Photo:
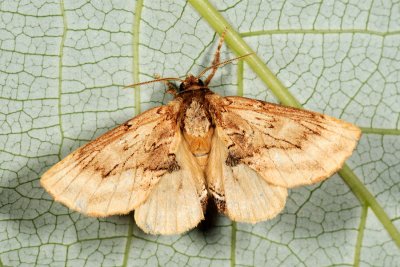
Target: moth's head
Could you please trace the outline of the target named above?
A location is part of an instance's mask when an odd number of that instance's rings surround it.
[[[191,74],[190,73],[180,85],[179,88],[179,93],[186,91],[193,90],[201,89],[205,87],[205,86],[202,80],[197,77],[196,77]]]

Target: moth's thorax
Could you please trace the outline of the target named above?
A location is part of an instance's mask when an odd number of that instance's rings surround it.
[[[204,169],[207,164],[208,156],[211,149],[211,142],[214,129],[211,117],[208,110],[208,106],[204,96],[212,91],[196,90],[182,95],[184,103],[183,114],[181,121],[181,129],[185,140],[189,146],[189,149],[196,158],[200,166]]]
[[[184,122],[184,129],[186,133],[192,136],[200,137],[204,137],[209,131],[211,124],[207,115],[208,115],[206,111],[200,102],[195,99],[189,105],[186,110],[185,117],[183,118]]]

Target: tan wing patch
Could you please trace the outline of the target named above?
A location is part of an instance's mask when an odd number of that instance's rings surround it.
[[[207,168],[207,179],[208,187],[213,196],[219,211],[225,214],[231,219],[235,221],[253,223],[269,219],[276,216],[284,207],[287,196],[287,189],[283,187],[277,186],[270,184],[258,173],[246,165],[241,163],[233,166],[232,162],[226,161],[228,157],[228,150],[220,139],[219,133],[217,130],[213,137],[212,147]]]
[[[177,154],[176,159],[180,169],[165,174],[161,177],[159,182],[153,189],[151,193],[144,203],[137,208],[135,212],[135,220],[137,224],[144,232],[154,234],[161,234],[165,235],[182,233],[195,227],[204,217],[204,211],[207,199],[207,192],[204,181],[204,175],[200,167],[196,162],[196,160],[190,152],[185,142],[181,142]]]
[[[213,116],[222,141],[229,151],[229,158],[234,159],[236,164],[243,163],[261,175],[268,183],[289,188],[301,185],[310,184],[320,181],[330,176],[342,167],[344,162],[351,154],[356,145],[361,133],[358,127],[351,124],[325,115],[298,109],[285,107],[261,101],[239,97],[227,97],[223,98],[214,94],[206,96],[209,101]]]
[[[125,214],[134,209],[146,199],[153,186],[159,181],[160,177],[176,167],[175,153],[181,141],[177,124],[177,118],[181,102],[172,100],[168,105],[151,109],[103,135],[72,153],[47,171],[41,178],[41,185],[57,200],[70,208],[91,216],[107,216],[115,214]]]

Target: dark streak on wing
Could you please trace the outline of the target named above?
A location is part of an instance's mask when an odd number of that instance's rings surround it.
[[[315,131],[317,130],[312,129],[309,127],[303,124],[302,121],[299,121],[299,124],[303,127],[310,131],[312,134],[313,135],[321,136],[321,132],[319,131]],[[324,128],[317,124],[313,124],[317,127],[324,129]],[[306,133],[305,135],[307,135]]]
[[[213,198],[214,202],[217,207],[219,212],[223,214],[226,214],[226,201],[222,199]]]
[[[205,197],[201,198],[200,200],[203,212],[204,213],[206,212],[208,201],[208,196],[206,193]],[[205,188],[204,190],[206,190]]]
[[[213,197],[213,200],[217,208],[220,213],[225,214],[226,212],[226,206],[225,195],[218,192],[210,185],[209,184],[208,189],[209,191]]]
[[[225,162],[226,165],[232,167],[233,167],[239,164],[240,160],[240,158],[235,156],[230,152],[229,152],[228,156]]]
[[[169,156],[171,160],[171,162],[167,169],[168,172],[171,173],[175,171],[177,171],[181,169],[177,161],[176,160],[176,155],[174,154],[170,154]]]
[[[117,164],[108,171],[107,172],[103,172],[106,170],[103,170],[102,174],[102,178],[107,178],[110,174],[111,173],[115,170],[118,169],[116,168],[120,165],[119,163]]]
[[[270,134],[265,134],[268,136],[278,141],[280,141],[286,143],[290,145],[294,148],[296,148],[301,149],[301,145],[300,144],[296,144],[284,139],[279,138],[275,137]],[[287,149],[289,148],[285,148],[281,147],[283,149]]]

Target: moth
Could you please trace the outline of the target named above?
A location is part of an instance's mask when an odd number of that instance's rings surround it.
[[[220,51],[224,38],[222,34],[211,66],[207,68],[198,76],[188,75],[181,83],[179,88],[174,91],[169,80],[181,80],[177,78],[162,78],[154,81],[166,81],[174,98],[169,104],[153,108],[137,116],[76,150],[51,168],[41,178],[40,183],[55,199],[71,209],[90,216],[101,217],[128,213],[134,210],[134,217],[138,226],[146,233],[167,235],[183,233],[197,226],[203,218],[208,199],[213,199],[219,212],[238,222],[255,223],[273,218],[284,208],[289,188],[316,183],[329,177],[341,168],[344,162],[352,153],[361,135],[360,129],[352,124],[326,115],[237,96],[223,97],[209,90],[208,85],[219,67],[231,61],[220,62]],[[213,70],[204,81],[200,78],[207,70]]]

